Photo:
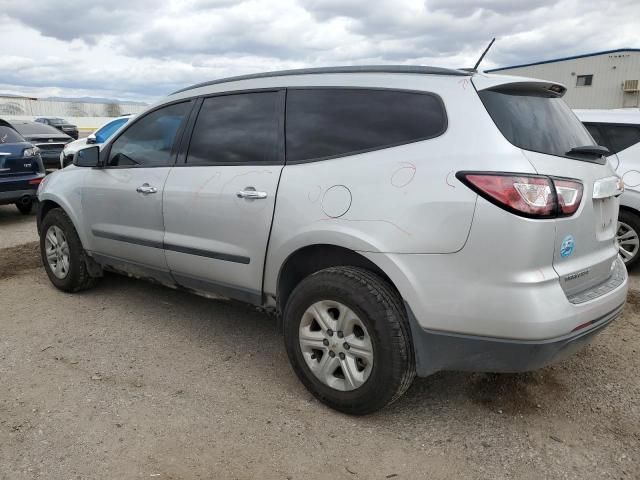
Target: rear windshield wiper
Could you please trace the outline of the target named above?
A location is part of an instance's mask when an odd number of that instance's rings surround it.
[[[587,145],[585,146],[580,146],[574,147],[566,154],[591,154],[601,156],[605,156],[609,153],[609,149],[603,146],[597,145]]]

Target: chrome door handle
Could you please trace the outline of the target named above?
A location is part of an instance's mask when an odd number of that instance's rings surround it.
[[[260,199],[267,199],[267,192],[256,191],[254,187],[246,187],[245,189],[237,192],[237,197],[251,200]]]
[[[138,187],[137,187],[136,191],[143,194],[150,194],[157,193],[158,189],[155,187],[150,186],[148,183],[144,183],[144,184]]]

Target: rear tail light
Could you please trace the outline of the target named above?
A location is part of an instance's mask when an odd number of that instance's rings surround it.
[[[553,218],[573,215],[577,210],[581,201],[583,188],[582,183],[576,180],[563,179],[538,175],[526,175],[485,172],[458,172],[456,175],[459,180],[484,198],[498,206],[514,214],[529,218]]]
[[[37,178],[28,181],[28,184],[33,185],[37,185],[41,183],[43,179],[44,178]]]

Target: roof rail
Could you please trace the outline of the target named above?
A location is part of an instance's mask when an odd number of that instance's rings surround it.
[[[171,93],[172,95],[197,88],[218,84],[244,80],[275,77],[299,75],[343,73],[398,73],[417,74],[438,75],[461,76],[469,76],[470,73],[455,69],[424,66],[392,65],[376,65],[370,66],[365,65],[361,66],[349,66],[327,67],[297,69],[277,71],[244,75],[220,79],[196,84],[176,91]]]

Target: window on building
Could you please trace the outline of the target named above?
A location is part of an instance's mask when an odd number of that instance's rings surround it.
[[[590,75],[578,75],[577,78],[576,82],[576,86],[591,86],[593,81],[593,76],[592,74]]]
[[[311,89],[292,89],[287,93],[286,137],[288,161],[303,161],[349,155],[432,138],[442,134],[446,128],[447,122],[444,108],[439,98],[432,94],[389,90],[377,90],[346,88],[315,88]]]

